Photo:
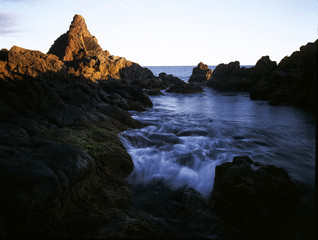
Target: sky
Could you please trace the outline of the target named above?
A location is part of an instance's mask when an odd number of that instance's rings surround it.
[[[210,65],[240,61],[241,65],[254,65],[262,56],[269,55],[271,59],[278,62],[284,57],[299,49],[303,45],[316,40],[318,35],[318,0],[313,0],[0,0],[0,47],[9,49],[14,45],[47,53],[54,40],[67,31],[74,15],[79,14],[84,17],[90,33],[96,37],[102,48],[117,56],[122,56],[143,66],[193,66],[201,62]]]

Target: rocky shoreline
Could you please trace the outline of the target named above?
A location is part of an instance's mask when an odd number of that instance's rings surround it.
[[[169,235],[159,235],[162,225],[150,220],[136,208],[132,208],[132,190],[126,179],[133,169],[133,162],[117,135],[128,128],[139,128],[143,125],[131,117],[129,110],[143,111],[152,106],[151,100],[143,89],[147,89],[148,94],[160,94],[159,90],[170,87],[168,91],[180,93],[192,93],[204,91],[199,85],[194,83],[185,83],[176,77],[162,73],[157,77],[148,69],[124,58],[111,55],[100,47],[96,38],[88,31],[84,18],[79,15],[75,15],[68,32],[61,35],[54,43],[47,54],[14,46],[10,50],[2,49],[0,53],[0,186],[0,237],[95,237],[126,238],[165,237]],[[286,74],[295,75],[295,84],[313,76],[313,68],[311,64],[307,74],[307,61],[299,64],[306,73],[299,77],[297,65],[291,71],[289,65],[298,63],[298,56],[309,57],[313,45],[309,45],[276,66],[267,58],[260,60],[253,69],[241,69],[238,63],[218,66],[212,73],[202,62],[198,65],[190,82],[197,82],[203,75],[208,86],[217,86],[219,79],[228,79],[223,88],[231,87],[227,83],[235,82],[239,86],[251,90],[251,98],[262,95],[262,99],[270,99],[275,95],[271,89],[283,90],[267,79]],[[222,196],[222,190],[214,191],[208,204],[194,189],[184,189],[174,193],[167,192],[168,199],[173,198],[181,217],[204,223],[211,221],[214,225],[220,226],[212,212],[216,211],[227,220],[227,213],[219,200],[218,195]],[[273,166],[262,172],[265,177],[275,180],[275,186],[285,188],[289,197],[285,202],[273,203],[275,209],[286,203],[298,204],[299,196],[287,174]],[[252,179],[256,183],[244,188],[250,194],[249,188],[259,191],[259,180],[263,184],[263,178],[245,176],[246,170],[253,175],[249,160],[245,158],[241,161],[233,160],[234,169],[240,163],[242,184],[252,184],[246,178]],[[299,94],[296,102],[307,107],[316,96],[316,92],[306,93],[311,84],[316,84],[317,74]],[[272,95],[263,93],[260,89],[260,85],[266,85]],[[265,202],[263,208],[256,206],[255,211],[262,211],[268,207]],[[281,212],[271,212],[266,216],[272,218]],[[218,167],[218,177],[222,171],[227,165]],[[230,169],[224,178],[232,178]],[[257,74],[258,80],[255,85],[251,83]],[[221,184],[225,179],[219,176]],[[290,207],[289,212],[298,209]],[[214,184],[218,185],[217,176]],[[293,98],[293,93],[287,99]],[[246,230],[246,224],[241,229]]]

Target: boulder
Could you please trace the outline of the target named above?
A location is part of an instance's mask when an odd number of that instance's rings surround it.
[[[205,64],[201,62],[196,66],[198,67],[193,68],[192,74],[189,79],[188,82],[205,82],[210,78],[212,74],[212,70],[210,69],[209,69],[208,65]]]
[[[286,239],[286,234],[293,239],[295,223],[295,217],[297,210],[301,207],[300,195],[296,187],[285,170],[271,165],[263,165],[253,161],[247,157],[234,157],[232,162],[227,162],[216,167],[215,172],[214,187],[211,195],[210,204],[217,214],[224,219],[225,223],[229,225],[231,229],[236,229],[239,239]]]
[[[202,87],[196,84],[192,83],[189,83],[181,82],[179,83],[174,85],[170,87],[167,91],[167,92],[182,93],[186,94],[197,93],[203,92],[203,91]]]

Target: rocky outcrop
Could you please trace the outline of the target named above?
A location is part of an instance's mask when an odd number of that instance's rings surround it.
[[[238,239],[293,239],[297,235],[296,212],[301,206],[300,195],[295,185],[291,180],[285,170],[271,165],[264,165],[254,162],[249,157],[234,157],[233,161],[216,166],[213,191],[211,197],[210,204],[214,210],[225,222],[228,226],[229,230]]]
[[[317,39],[314,43],[310,43],[301,47],[299,51],[294,52],[291,56],[283,58],[278,65],[275,61],[271,61],[269,57],[265,56],[258,60],[255,66],[251,68],[241,68],[238,61],[227,64],[221,64],[216,67],[207,83],[210,87],[228,90],[242,90],[249,91],[251,100],[269,100],[271,104],[285,104],[294,105],[316,113],[317,105],[317,73],[316,69],[317,61]]]
[[[203,92],[203,91],[202,87],[196,84],[192,83],[187,83],[182,81],[182,82],[176,84],[172,86],[168,89],[167,88],[167,92],[181,93],[186,94],[198,93]]]
[[[183,82],[180,78],[176,77],[171,74],[167,74],[163,72],[159,74],[159,78],[160,78],[166,87],[170,86]]]
[[[292,104],[311,111],[316,111],[317,107],[317,82],[318,80],[316,68],[317,64],[317,40],[313,43],[309,43],[306,45],[301,47],[299,51],[294,52],[292,55],[281,60],[277,67],[272,71],[265,75],[261,75],[261,78],[255,83],[251,89],[250,94],[251,99],[269,100],[273,104]]]
[[[108,226],[109,222],[115,219],[120,222],[128,213],[130,195],[128,184],[125,179],[133,169],[133,164],[131,158],[118,138],[117,134],[128,127],[140,127],[139,123],[133,119],[125,109],[134,109],[141,110],[153,105],[149,98],[140,87],[126,85],[117,81],[103,81],[99,83],[88,82],[77,79],[70,81],[60,81],[28,77],[17,81],[5,79],[0,81],[0,191],[0,226],[2,237],[81,236],[85,235],[98,234],[99,228]]]
[[[153,87],[149,82],[153,81],[151,71],[124,59],[114,57],[100,48],[96,40],[88,31],[83,18],[75,16],[68,33],[57,40],[50,51],[55,54],[47,54],[14,46],[10,50],[2,49],[0,55],[0,237],[73,237],[98,236],[108,229],[114,234],[113,228],[124,224],[130,217],[130,189],[126,179],[134,167],[132,161],[118,137],[118,133],[128,128],[141,127],[140,123],[132,118],[127,110],[144,110],[152,105],[151,100],[140,86]],[[141,231],[144,225],[135,224],[135,231]]]
[[[63,61],[72,61],[75,59],[80,59],[86,56],[98,56],[99,54],[103,54],[103,50],[98,43],[97,39],[88,31],[86,23],[84,18],[80,15],[76,14],[73,19],[68,32],[60,36],[54,43],[49,50],[48,54],[54,54],[59,57]]]
[[[240,68],[240,63],[237,61],[233,62],[228,63],[230,64],[221,64],[217,65],[208,81],[207,80],[207,85],[211,87],[222,89],[244,90],[248,90],[252,85],[254,80],[250,78],[250,73],[249,69],[244,68]]]
[[[189,79],[188,82],[205,82],[210,78],[212,74],[212,70],[210,69],[209,69],[208,65],[205,64],[201,62],[196,66],[198,67],[193,68],[192,74]]]
[[[83,17],[79,15],[75,15],[68,31],[60,36],[49,49],[48,54],[53,54],[59,57],[60,60],[64,62],[68,73],[73,76],[84,78],[92,81],[114,79],[119,79],[124,80],[125,83],[138,85],[144,88],[163,88],[163,84],[161,80],[155,77],[149,69],[141,67],[139,64],[126,60],[125,58],[111,55],[108,51],[103,51],[95,37],[88,31],[87,26]]]
[[[49,54],[45,54],[39,51],[34,51],[15,46],[13,46],[9,51],[4,49],[0,51],[0,79],[16,79],[14,80],[22,79],[27,76],[30,77],[56,77],[58,73],[61,78],[61,72],[65,67],[63,62],[58,59],[55,55]]]

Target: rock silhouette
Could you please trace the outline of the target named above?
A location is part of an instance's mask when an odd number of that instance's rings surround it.
[[[281,60],[278,65],[267,56],[265,56],[258,60],[255,66],[250,68],[241,67],[238,61],[232,62],[228,64],[220,64],[216,67],[207,83],[210,87],[228,90],[242,90],[249,91],[251,100],[269,100],[271,104],[287,104],[294,105],[316,113],[317,105],[317,73],[316,69],[317,61],[317,39],[314,43],[310,43],[300,47],[300,50],[295,52]]]
[[[216,167],[213,191],[211,195],[211,205],[215,210],[224,220],[228,224],[230,229],[236,229],[231,233],[238,239],[289,239],[293,237],[297,228],[295,218],[297,211],[301,206],[300,195],[294,183],[293,183],[285,170],[271,165],[264,165],[254,162],[248,157],[234,157],[232,162],[222,164]]]

